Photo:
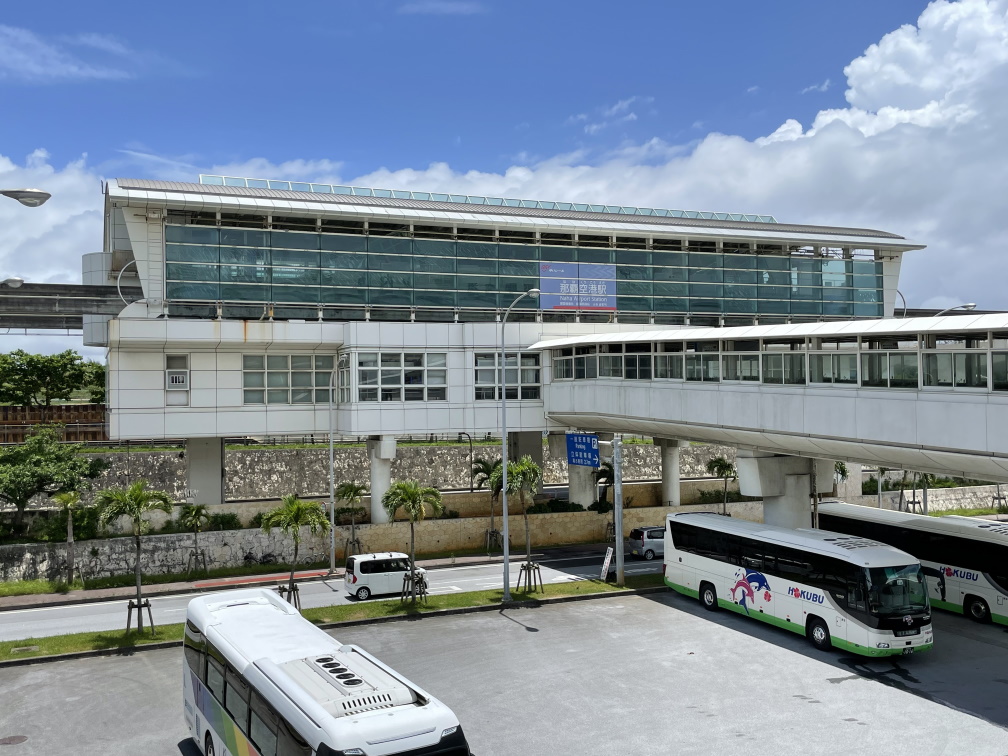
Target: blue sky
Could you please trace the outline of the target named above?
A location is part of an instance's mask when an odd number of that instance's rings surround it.
[[[19,117],[0,119],[0,148],[5,155],[25,155],[43,145],[57,165],[87,153],[89,163],[108,175],[167,175],[263,157],[275,163],[304,158],[337,162],[343,177],[364,175],[379,168],[418,168],[444,160],[457,171],[502,171],[511,165],[574,151],[588,151],[584,159],[623,143],[656,139],[686,145],[714,131],[754,138],[772,131],[788,116],[807,123],[823,107],[843,107],[844,66],[887,32],[915,20],[926,3],[856,0],[841,4],[788,1],[771,3],[602,2],[558,3],[509,2],[357,1],[291,4],[176,2],[145,13],[134,3],[105,2],[99,15],[88,2],[49,2],[43,16],[33,4],[8,5],[1,23],[35,38],[20,44],[41,58],[38,71],[8,71],[0,81],[0,97]]]
[[[101,179],[125,176],[195,180],[199,172],[536,199],[770,214],[783,221],[883,229],[928,246],[905,256],[898,286],[911,306],[944,307],[973,301],[983,308],[1008,309],[1008,227],[1003,221],[1008,169],[1008,0],[849,0],[845,3],[779,2],[504,3],[485,0],[346,0],[323,3],[179,2],[156,7],[120,2],[94,4],[56,0],[45,5],[5,4],[0,31],[0,187],[39,186],[54,196],[38,210],[0,201],[0,277],[19,275],[31,281],[80,281],[80,255],[102,248]],[[0,349],[22,345],[12,336],[3,336]]]

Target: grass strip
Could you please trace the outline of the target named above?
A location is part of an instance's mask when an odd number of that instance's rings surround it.
[[[86,632],[0,642],[0,661],[50,656],[77,652],[96,651],[112,651],[127,652],[152,643],[182,642],[184,623],[157,626],[153,637],[150,631],[110,631]],[[395,599],[307,609],[301,611],[304,617],[316,624],[324,624],[403,616],[416,616],[442,610],[501,605],[502,590],[483,591],[434,595],[425,603],[419,602],[415,605]],[[638,589],[665,585],[661,574],[627,576],[625,589],[595,579],[545,585],[545,592],[512,592],[513,601],[538,601],[544,598],[555,598]]]
[[[959,508],[954,508],[939,510],[929,510],[928,514],[935,517],[952,516],[960,516],[973,517],[983,515],[987,515],[998,514],[998,509],[994,507],[984,507],[970,508],[963,507]]]

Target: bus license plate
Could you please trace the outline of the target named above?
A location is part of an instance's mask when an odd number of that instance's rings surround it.
[[[913,654],[914,650],[911,646],[906,648],[902,649],[902,654],[904,655],[908,655]]]

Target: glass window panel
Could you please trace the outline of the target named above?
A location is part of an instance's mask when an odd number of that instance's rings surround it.
[[[992,353],[992,360],[991,368],[992,378],[992,387],[994,391],[1008,391],[1008,353]]]
[[[686,312],[688,309],[688,300],[684,298],[678,298],[658,297],[656,296],[653,301],[653,306],[655,311],[666,312]]]
[[[760,359],[758,354],[752,354],[750,355],[741,355],[739,359],[739,376],[742,381],[760,381]]]
[[[403,355],[403,364],[407,367],[424,367],[424,353],[407,353]]]
[[[823,315],[852,317],[853,313],[853,307],[852,303],[833,302],[827,302],[823,301]]]
[[[861,380],[862,386],[877,387],[888,387],[889,372],[888,353],[866,353],[861,355]]]
[[[414,239],[413,243],[414,247],[414,255],[418,258],[424,256],[454,257],[456,253],[456,242],[445,240],[419,239]]]
[[[955,375],[955,387],[987,388],[987,355],[983,353],[954,353]]]
[[[321,285],[326,286],[359,287],[363,288],[367,286],[368,277],[365,271],[332,270],[324,268],[321,272]]]
[[[413,267],[415,271],[422,272],[433,272],[454,273],[456,269],[456,261],[454,257],[432,257],[428,258],[414,257],[413,262]]]
[[[361,369],[363,370],[359,370],[358,383],[361,386],[378,386],[378,371],[369,369],[367,370]]]
[[[514,260],[539,261],[539,247],[534,245],[510,244],[500,244],[498,247],[498,255],[501,260],[509,259]]]
[[[564,247],[542,246],[540,250],[543,261],[554,262],[572,262],[576,261],[576,249],[572,247]]]
[[[532,261],[514,261],[502,260],[499,264],[499,271],[501,275],[527,276],[534,277],[539,275],[539,263]]]
[[[703,362],[700,354],[691,354],[686,356],[685,363],[685,379],[688,381],[700,381],[704,380],[703,375]]]
[[[383,352],[381,355],[381,367],[401,367],[403,363],[402,360],[402,353]]]
[[[423,290],[419,289],[413,292],[414,305],[419,306],[447,308],[456,306],[456,294],[454,291],[432,290]]]
[[[220,278],[223,282],[230,283],[253,283],[268,284],[271,280],[271,268],[264,266],[245,266],[225,265],[220,267]]]
[[[762,354],[762,383],[783,384],[784,380],[783,355],[779,354]]]
[[[419,387],[417,388],[406,388],[404,391],[404,397],[405,401],[424,401],[425,397],[425,391],[423,387]]]
[[[690,252],[688,255],[688,264],[691,269],[695,268],[700,269],[719,269],[723,268],[723,255],[719,254],[711,254]],[[719,278],[715,279],[702,279],[705,280],[716,280],[720,281],[722,279]]]
[[[268,355],[266,365],[268,370],[282,370],[286,371],[289,367],[289,355]]]
[[[412,370],[407,370],[403,371],[403,383],[408,386],[424,385],[424,371],[419,369],[414,369]]]
[[[652,299],[648,297],[631,297],[617,296],[617,308],[620,310],[644,312],[648,312],[652,310]]]
[[[699,284],[689,283],[689,293],[690,297],[706,297],[723,298],[723,286],[720,284]]]
[[[458,258],[456,261],[456,268],[458,273],[490,274],[495,275],[498,271],[498,263],[496,259],[472,259]]]
[[[735,284],[754,284],[758,283],[757,272],[753,270],[724,270],[724,282]]]
[[[809,377],[810,383],[834,383],[833,372],[832,354],[811,354],[809,357]]]
[[[428,401],[442,401],[446,400],[446,387],[433,387],[427,389],[427,397]]]
[[[288,231],[277,231],[275,230],[270,232],[270,240],[274,256],[281,250],[318,250],[320,247],[320,235],[316,233],[312,233]]]
[[[688,280],[689,268],[663,268],[655,267],[652,271],[653,278],[656,283],[660,281],[679,282],[685,282]]]
[[[290,366],[292,370],[311,370],[313,366],[312,355],[292,355],[290,358]]]
[[[603,248],[578,248],[577,252],[578,258],[578,262],[585,263],[611,264],[616,261],[616,255],[615,250]]]
[[[745,299],[725,298],[723,304],[725,313],[747,313],[752,314],[756,313],[757,303],[755,299]]]
[[[197,262],[216,263],[220,259],[218,246],[211,246],[166,244],[165,249],[166,262]]]
[[[291,391],[291,404],[311,404],[314,400],[314,391],[310,388],[293,388]]]
[[[806,383],[805,370],[805,354],[783,354],[784,378],[784,383],[792,385],[803,385]]]
[[[496,304],[494,299],[489,299],[485,293],[479,292],[459,291],[457,294],[457,303],[459,307],[466,308],[495,308]]]
[[[334,252],[330,253],[322,253],[320,257],[321,266],[324,268],[331,268],[349,270],[366,270],[368,266],[368,255],[360,253],[347,253]]]
[[[498,279],[494,276],[467,276],[459,275],[457,278],[457,286],[460,291],[473,291],[494,292],[498,290]],[[481,300],[486,305],[486,299]],[[495,303],[490,303],[490,306],[495,306]]]
[[[317,286],[280,286],[274,285],[272,289],[273,302],[282,303],[316,304],[319,302],[320,290]]]
[[[618,294],[625,295],[646,296],[650,297],[653,293],[651,280],[623,280],[618,283]]]
[[[433,369],[435,370],[428,369],[427,374],[427,385],[432,386],[439,386],[446,385],[446,370],[442,369]]]
[[[761,297],[757,302],[757,312],[764,314],[788,314],[790,311],[790,301],[782,301],[766,300],[762,298],[762,291]]]
[[[739,363],[739,359],[738,355],[729,355],[722,356],[722,373],[724,381],[736,381],[740,380],[738,367]]]
[[[390,388],[382,387],[380,393],[380,397],[381,401],[402,401],[402,387],[394,388]]]
[[[402,371],[398,369],[383,369],[381,372],[381,386],[397,386],[402,385]]]
[[[243,400],[244,404],[265,404],[265,391],[261,390],[245,390]]]
[[[243,302],[253,302],[264,303],[270,301],[270,287],[266,285],[244,284],[225,284],[221,283],[219,298],[224,301]]]
[[[225,264],[250,265],[257,266],[266,266],[270,264],[271,256],[269,249],[257,249],[237,247],[220,247],[220,263]]]
[[[365,287],[351,288],[346,287],[336,288],[329,288],[325,287],[320,290],[322,302],[327,304],[348,305],[355,305],[366,304],[368,300],[368,291]]]
[[[289,404],[289,393],[287,389],[269,389],[266,393],[267,404]]]
[[[184,226],[166,225],[165,230],[165,238],[167,242],[173,242],[193,244],[219,244],[219,233],[218,229],[214,227],[198,226]]]
[[[834,383],[852,384],[856,384],[858,379],[857,372],[857,364],[858,362],[856,354],[834,354],[832,359],[833,365],[833,377]]]
[[[166,298],[170,300],[201,300],[216,301],[221,298],[221,291],[218,284],[214,283],[188,283],[168,282],[166,286]]]
[[[329,404],[329,394],[328,387],[321,389],[315,389],[315,397],[314,401],[317,403],[322,403]],[[342,401],[349,401],[349,394],[346,394]]]
[[[369,270],[376,271],[410,271],[412,267],[410,256],[382,255],[372,253],[368,255],[368,262]]]
[[[485,242],[457,242],[456,253],[457,257],[462,258],[474,258],[497,259],[497,244]]]
[[[265,374],[262,372],[243,372],[243,388],[261,388],[265,387]]]
[[[890,386],[897,388],[918,388],[918,362],[916,353],[890,353]]]
[[[367,236],[369,253],[380,253],[391,254],[403,257],[406,261],[408,266],[410,256],[412,255],[412,240],[404,237],[397,237],[375,236]]]
[[[728,269],[737,269],[732,273],[739,274],[740,270],[756,270],[758,257],[750,254],[725,254],[723,263],[726,270],[725,274],[726,280],[729,273]]]
[[[265,366],[265,357],[262,355],[243,355],[243,369],[248,370],[263,370]]]
[[[793,300],[791,303],[791,310],[792,314],[797,314],[814,315],[822,313],[822,303],[817,301],[801,301]]]
[[[446,353],[428,353],[426,357],[428,367],[446,367]]]
[[[291,387],[309,387],[313,386],[313,378],[314,374],[310,372],[291,372]]]
[[[378,401],[378,388],[360,388],[358,393],[359,401]]]
[[[366,251],[367,247],[367,237],[360,235],[350,235],[328,234],[323,233],[320,238],[322,250],[334,251],[358,252],[362,253]],[[364,259],[364,254],[359,256]],[[323,255],[324,259],[328,255]]]
[[[691,268],[689,270],[689,282],[696,282],[719,283],[723,281],[723,270],[719,268]]]
[[[268,236],[268,232],[264,230],[222,227],[220,230],[220,242],[222,246],[241,247],[252,247],[265,248],[270,246]]]
[[[616,269],[616,274],[617,280],[622,281],[626,280],[630,281],[641,280],[651,281],[652,277],[652,270],[650,266],[640,266],[618,265]]]
[[[288,387],[289,375],[287,372],[267,372],[267,386],[272,388],[275,387]]]
[[[441,290],[454,290],[456,287],[456,278],[454,275],[438,274],[424,274],[418,273],[414,275],[414,284],[416,289]]]

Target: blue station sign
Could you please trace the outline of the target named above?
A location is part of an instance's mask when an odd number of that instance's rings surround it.
[[[600,467],[599,441],[596,434],[568,432],[566,436],[568,464],[598,468]]]

